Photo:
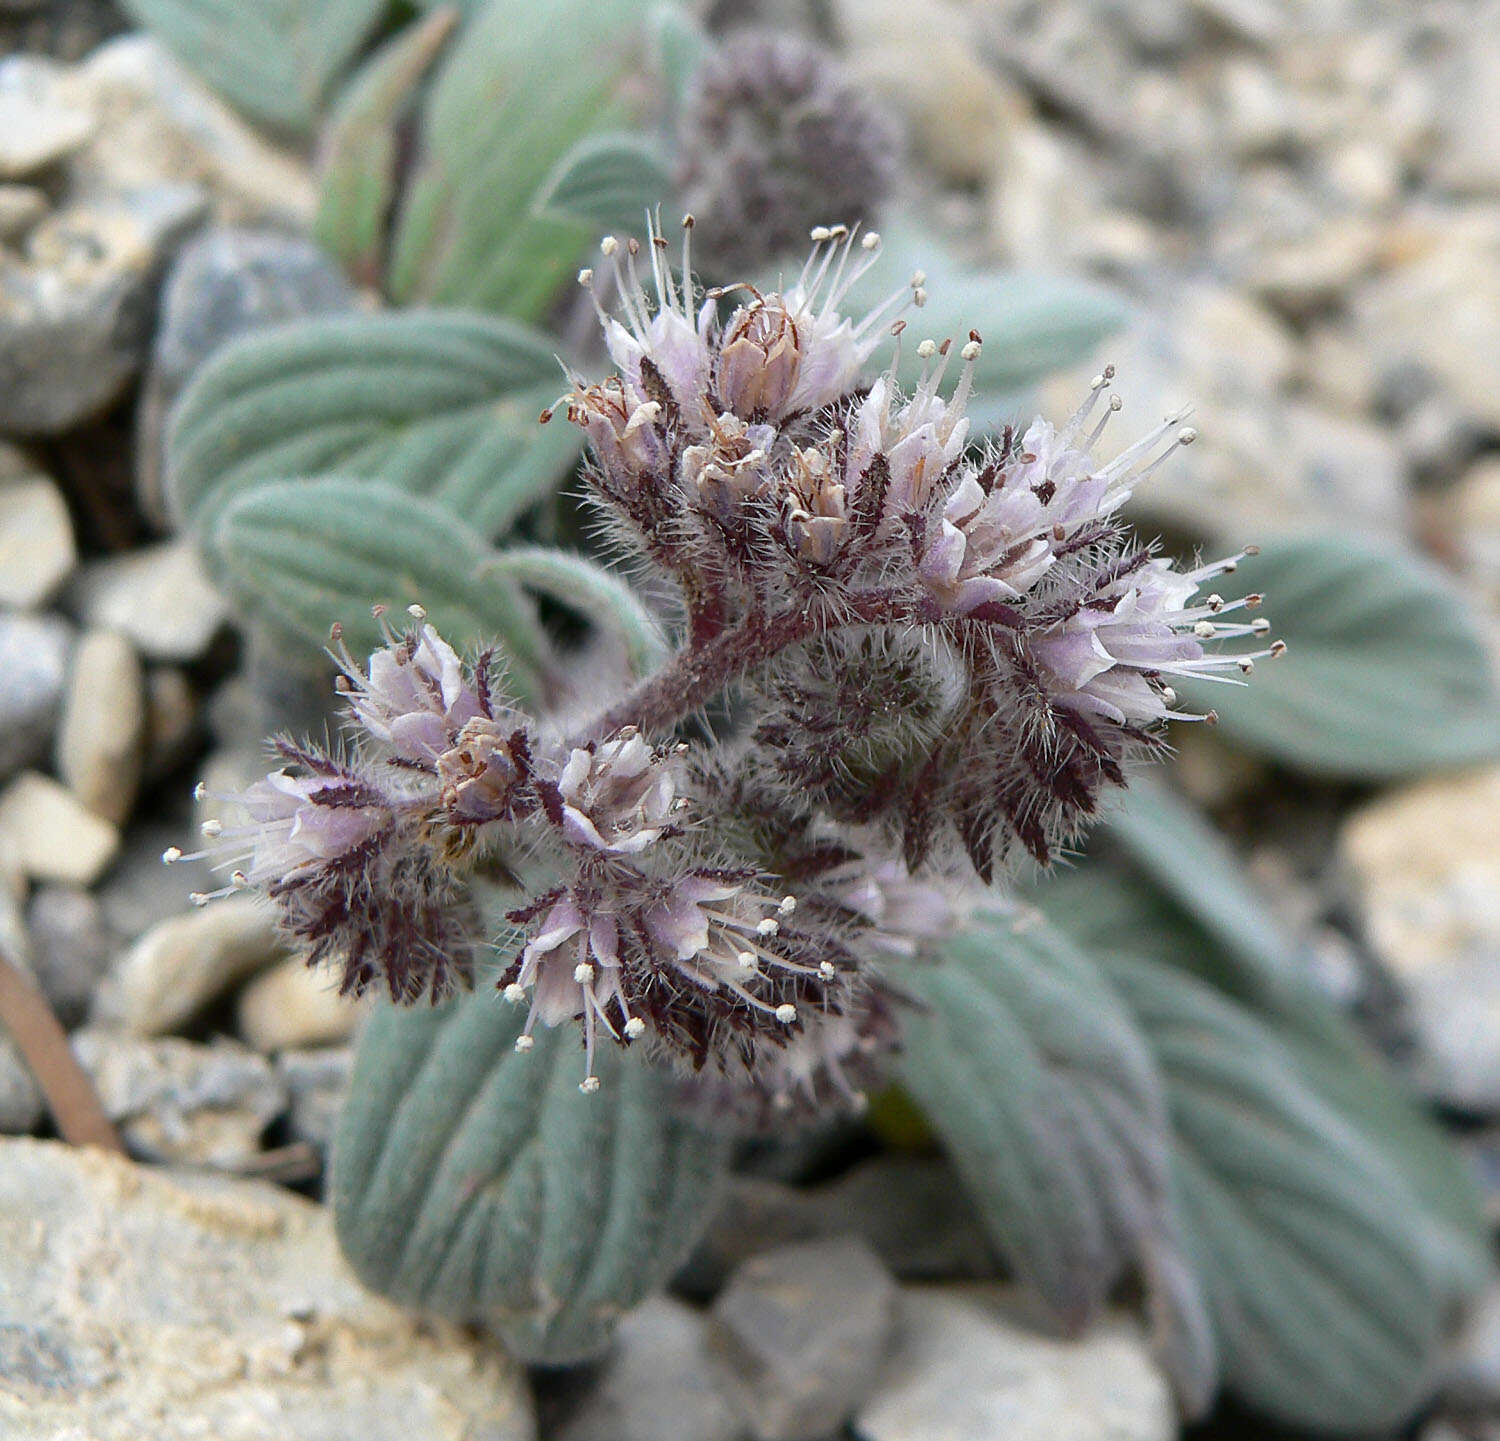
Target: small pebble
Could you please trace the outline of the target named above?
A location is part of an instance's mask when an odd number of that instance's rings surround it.
[[[131,813],[141,777],[146,723],[144,685],[141,664],[129,640],[111,631],[86,632],[76,647],[56,742],[56,773],[90,811],[119,826]]]
[[[325,967],[309,968],[299,956],[290,956],[253,979],[241,992],[237,1004],[237,1028],[241,1036],[257,1050],[268,1054],[287,1049],[316,1046],[342,1041],[351,1035],[366,1006],[338,995],[336,978]]]
[[[50,478],[40,474],[0,484],[0,605],[24,609],[42,606],[72,574],[77,558],[72,523],[62,494]]]
[[[20,871],[35,881],[54,881],[90,885],[102,875],[118,850],[120,837],[116,826],[88,811],[71,791],[51,778],[30,770],[13,779],[0,795],[0,853],[9,856]]]

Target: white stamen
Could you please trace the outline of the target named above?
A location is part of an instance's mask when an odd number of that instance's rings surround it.
[[[637,1039],[643,1034],[646,1028],[644,1020],[639,1017],[632,1017],[625,1022],[624,1033],[628,1039]]]
[[[793,1024],[797,1019],[797,1011],[795,1006],[789,1003],[783,1003],[776,1008],[775,1015],[777,1020],[784,1024]]]
[[[519,1005],[524,1003],[527,994],[525,988],[516,982],[512,982],[505,986],[502,994],[505,1000],[512,1005]]]

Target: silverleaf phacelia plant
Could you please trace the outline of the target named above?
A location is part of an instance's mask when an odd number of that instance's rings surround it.
[[[1175,677],[1234,679],[1282,645],[1228,652],[1213,643],[1266,635],[1266,622],[1235,617],[1260,602],[1197,593],[1236,560],[1181,571],[1133,537],[1118,515],[1133,488],[1193,434],[1174,416],[1107,464],[1091,453],[1117,403],[1106,370],[1073,418],[971,446],[965,410],[981,341],[973,332],[956,350],[962,371],[950,395],[940,393],[954,347],[922,340],[923,375],[913,394],[899,392],[892,369],[868,385],[859,376],[880,342],[907,326],[891,312],[923,301],[922,277],[857,323],[838,308],[879,247],[878,237],[822,227],[797,282],[778,294],[743,286],[701,293],[692,279],[689,218],[677,273],[654,227],[645,245],[604,240],[608,276],[580,275],[592,295],[611,284],[620,315],[596,300],[616,374],[597,384],[575,377],[564,405],[592,443],[586,483],[622,550],[673,588],[681,604],[680,646],[662,667],[585,719],[528,716],[506,702],[492,654],[465,664],[413,607],[413,623],[360,667],[334,635],[353,743],[344,753],[278,741],[283,769],[237,797],[246,825],[210,831],[234,885],[263,889],[311,960],[336,959],[350,994],[380,982],[396,1003],[438,998],[472,979],[482,948],[494,948],[502,996],[530,1009],[518,1049],[530,1050],[535,1025],[579,1024],[585,1050],[583,1090],[597,1089],[596,1046],[637,1043],[677,1065],[700,1095],[749,1117],[857,1101],[901,1033],[901,968],[962,922],[976,885],[1028,856],[1043,864],[1078,836],[1134,759],[1160,752],[1167,718],[1208,719],[1176,710]],[[478,919],[485,887],[521,889],[505,936],[485,937]],[[729,700],[732,718],[713,742],[682,740],[707,705]]]

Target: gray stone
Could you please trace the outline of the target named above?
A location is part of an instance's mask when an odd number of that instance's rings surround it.
[[[733,1441],[746,1433],[715,1381],[715,1369],[709,1352],[704,1317],[684,1303],[664,1296],[651,1299],[622,1318],[611,1352],[577,1409],[554,1431],[556,1441]]]
[[[1401,990],[1415,1035],[1414,1077],[1427,1093],[1452,1105],[1482,1113],[1500,1112],[1500,827],[1500,766],[1423,780],[1372,801],[1351,816],[1342,830],[1339,850],[1361,904],[1365,937]]]
[[[289,1127],[294,1138],[309,1143],[323,1153],[330,1149],[339,1114],[346,1096],[353,1067],[353,1047],[337,1046],[302,1050],[284,1050],[274,1057],[273,1065],[290,1098]]]
[[[1129,1319],[1108,1320],[1077,1340],[1058,1340],[1024,1329],[1007,1305],[1012,1296],[998,1289],[933,1289],[906,1289],[900,1296],[897,1348],[873,1392],[854,1418],[853,1431],[860,1441],[970,1441],[990,1437],[1026,1441],[1174,1441],[1179,1429],[1171,1393],[1135,1323]]]
[[[0,1150],[0,1433],[17,1441],[142,1441],[292,1441],[535,1441],[535,1422],[524,1374],[497,1346],[467,1331],[406,1312],[362,1290],[340,1257],[327,1210],[264,1183],[209,1176],[174,1177],[102,1152],[45,1142],[11,1141]]]
[[[115,826],[87,810],[69,790],[50,777],[27,770],[10,781],[0,793],[0,854],[30,879],[90,885],[101,876],[119,849],[119,832]]]
[[[0,180],[23,180],[59,162],[80,148],[91,136],[95,123],[91,113],[64,102],[57,93],[61,67],[38,56],[12,56],[0,62]]]
[[[44,1103],[39,1087],[8,1034],[0,1026],[0,1133],[23,1134],[34,1129],[44,1115]],[[25,974],[32,975],[32,948],[27,934],[22,910],[26,893],[25,878],[0,867],[0,948],[10,962]]]
[[[892,1278],[865,1244],[848,1237],[808,1242],[767,1252],[738,1267],[712,1308],[712,1338],[727,1396],[757,1441],[812,1441],[840,1427],[874,1384],[891,1337],[897,1291]]]
[[[234,1168],[259,1152],[262,1132],[287,1107],[286,1091],[266,1059],[222,1036],[209,1045],[176,1039],[145,1040],[98,1028],[76,1031],[71,1039],[80,1063],[90,1075],[107,1115],[117,1124],[132,1153],[150,1160]]]
[[[130,641],[111,631],[90,631],[82,636],[76,648],[56,741],[56,773],[87,808],[118,826],[124,823],[132,810],[142,774],[146,721],[143,670]]]
[[[73,635],[71,627],[59,618],[0,611],[0,676],[5,677],[0,689],[0,779],[42,758],[47,752],[63,693]]]
[[[202,233],[182,247],[163,288],[158,327],[141,399],[137,435],[138,487],[144,507],[158,520],[166,517],[161,485],[166,425],[170,407],[195,373],[213,353],[234,338],[275,323],[353,308],[356,294],[337,266],[311,241],[274,232],[222,228]]]
[[[211,582],[195,546],[186,540],[162,542],[86,565],[69,591],[84,622],[95,627],[124,634],[148,660],[187,661],[200,658],[228,617],[228,607]]]
[[[890,1154],[866,1160],[832,1182],[813,1187],[796,1187],[747,1174],[731,1176],[714,1219],[677,1282],[695,1294],[710,1295],[718,1291],[734,1267],[769,1249],[802,1240],[852,1234],[867,1243],[893,1275],[903,1280],[982,1279],[997,1276],[997,1263],[982,1228],[950,1167],[942,1160]]]
[[[136,940],[112,970],[110,994],[99,1015],[137,1036],[164,1035],[186,1022],[228,989],[285,955],[272,908],[255,895],[234,895],[157,923]]]
[[[78,886],[51,884],[37,887],[27,905],[26,920],[31,942],[32,965],[37,981],[61,1021],[68,1026],[78,1025],[85,1018],[100,980],[107,971],[117,943],[98,898]]]
[[[156,188],[71,201],[32,230],[21,255],[0,253],[0,428],[23,435],[54,435],[100,412],[121,395],[143,362],[149,338],[154,287],[168,248],[203,215],[203,196],[191,186],[165,185]]]
[[[4,1036],[0,1041],[0,1133],[11,1135],[24,1135],[36,1129],[45,1114],[45,1105],[39,1086],[11,1040]]]
[[[71,519],[64,498],[55,483],[46,475],[36,474],[26,478],[0,483],[0,605],[26,609],[40,606],[49,599],[73,571],[77,558]]]

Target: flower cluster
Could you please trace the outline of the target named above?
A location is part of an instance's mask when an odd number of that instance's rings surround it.
[[[536,805],[519,782],[526,769],[526,739],[518,718],[495,702],[492,654],[483,654],[468,668],[413,607],[414,628],[399,636],[387,626],[387,642],[361,670],[334,632],[340,689],[363,742],[346,753],[279,738],[271,746],[282,767],[238,794],[215,798],[244,814],[241,824],[204,823],[208,847],[191,857],[172,847],[164,860],[207,858],[231,874],[225,890],[192,897],[199,905],[235,889],[259,889],[276,903],[281,924],[312,964],[328,959],[342,967],[341,993],[354,996],[379,983],[398,1004],[440,999],[471,980],[481,930],[458,859],[474,829]],[[472,787],[489,786],[486,806],[473,806]]]
[[[579,1026],[585,1092],[599,1088],[595,1052],[604,1041],[638,1046],[682,1072],[701,1102],[751,1119],[857,1100],[901,1035],[902,972],[963,920],[965,865],[986,881],[1015,853],[1045,861],[1080,830],[1133,757],[1160,748],[1180,677],[1236,680],[1281,644],[1259,646],[1258,598],[1199,593],[1235,560],[1183,571],[1134,539],[1118,515],[1133,488],[1194,434],[1175,416],[1109,462],[1093,452],[1118,404],[1106,370],[1072,419],[972,445],[965,410],[982,341],[920,343],[921,380],[903,394],[893,368],[866,386],[859,377],[878,344],[907,325],[891,312],[923,301],[922,278],[856,322],[839,308],[880,244],[841,227],[817,230],[809,262],[785,292],[699,292],[692,277],[689,222],[677,274],[662,242],[603,242],[621,314],[599,313],[617,373],[599,384],[575,379],[566,412],[591,440],[590,488],[627,548],[676,586],[683,609],[680,649],[657,671],[581,726],[522,714],[501,697],[492,655],[464,663],[419,610],[362,666],[333,641],[352,742],[342,750],[277,741],[282,768],[237,797],[245,824],[204,827],[232,885],[263,890],[309,958],[340,964],[346,993],[381,984],[397,1003],[439,998],[471,980],[488,945],[499,992],[527,1012],[517,1050],[533,1049],[537,1026]],[[728,703],[718,740],[685,742],[685,723],[710,703]],[[508,933],[487,935],[481,916],[505,917]],[[952,359],[962,368],[950,393],[942,385]]]
[[[638,247],[605,240],[624,319],[603,316],[617,375],[599,385],[575,381],[567,412],[593,442],[592,489],[626,544],[678,583],[690,641],[712,686],[748,674],[776,704],[764,707],[759,736],[779,752],[784,775],[864,820],[878,813],[901,835],[908,862],[919,865],[942,835],[957,836],[983,879],[1017,850],[1044,862],[1079,833],[1133,756],[1160,748],[1163,719],[1211,717],[1177,709],[1177,678],[1235,679],[1282,646],[1226,651],[1214,642],[1266,635],[1266,622],[1234,615],[1260,603],[1197,593],[1238,558],[1184,572],[1137,541],[1118,515],[1134,489],[1196,432],[1173,416],[1107,463],[1093,453],[1119,403],[1107,370],[1063,427],[1041,422],[974,446],[966,413],[982,339],[918,343],[923,374],[910,395],[898,389],[895,364],[866,388],[858,380],[902,294],[856,322],[838,308],[880,243],[840,227],[815,231],[813,253],[795,284],[779,295],[743,288],[737,309],[721,318],[718,295],[695,292],[686,237],[680,277],[672,275],[662,236],[650,235],[651,296],[644,290]],[[911,741],[881,767],[848,753],[847,700],[852,689],[872,701],[907,636],[906,674],[929,673],[935,704],[906,707]],[[874,665],[861,676],[848,637],[860,635]],[[906,300],[921,306],[923,277],[916,275]],[[952,361],[961,367],[951,394],[942,386]],[[834,664],[808,671],[817,650]]]

